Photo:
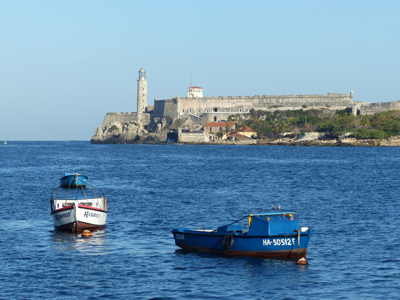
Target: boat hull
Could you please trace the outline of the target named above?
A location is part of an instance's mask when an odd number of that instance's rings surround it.
[[[246,234],[233,232],[229,234],[219,234],[211,232],[206,232],[184,229],[173,229],[173,233],[175,240],[175,244],[185,250],[192,251],[221,253],[229,255],[250,256],[285,259],[291,259],[295,260],[301,257],[306,257],[311,234],[311,230],[300,234],[300,246],[297,234],[277,236],[247,236]]]
[[[54,226],[57,230],[63,231],[76,232],[78,233],[84,230],[97,230],[102,229],[106,226],[107,211],[94,207],[79,204],[77,205],[73,205],[67,206],[53,211],[52,215]]]
[[[62,177],[60,179],[60,186],[63,187],[82,187],[86,186],[88,177],[87,176],[75,173],[67,173]]]

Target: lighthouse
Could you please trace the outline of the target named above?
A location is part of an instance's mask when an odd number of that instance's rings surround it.
[[[147,104],[147,85],[146,72],[142,67],[139,71],[139,76],[137,90],[137,111],[138,115],[139,115],[146,112]]]

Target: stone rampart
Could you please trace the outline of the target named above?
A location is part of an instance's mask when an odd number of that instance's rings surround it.
[[[202,123],[203,126],[209,122],[213,122],[226,121],[228,120],[229,116],[234,115],[243,115],[243,116],[247,113],[245,112],[211,112],[209,113],[203,113],[201,117]]]
[[[345,109],[349,105],[353,103],[353,99],[352,99],[350,94],[339,94],[329,93],[325,95],[297,95],[275,96],[264,96],[254,97],[254,101],[255,109],[260,109],[262,110],[266,108],[269,109],[273,108],[280,109],[291,109],[310,108],[308,107],[317,108],[327,108],[335,110],[338,109]]]
[[[178,142],[183,143],[203,143],[208,142],[208,136],[205,136],[203,132],[182,132],[184,133],[179,133],[178,138]]]
[[[360,108],[360,114],[363,115],[374,115],[378,113],[390,110],[400,110],[400,101],[396,101],[398,102],[387,102],[373,103],[369,105],[362,105]]]
[[[125,113],[119,112],[117,113],[107,113],[103,121],[103,127],[107,127],[109,124],[117,122],[122,124],[125,123],[134,122],[138,122],[139,118],[138,117],[138,113],[134,113],[128,112]],[[150,122],[150,114],[146,113],[142,113],[143,119],[143,124],[146,125]]]
[[[136,122],[138,121],[138,117],[137,113],[132,113],[126,112],[128,113],[117,112],[119,113],[107,113],[105,117],[104,118],[103,125],[101,126],[105,127],[110,124],[115,122],[124,123],[128,123],[132,121]]]
[[[348,94],[339,94],[329,93],[325,95],[294,95],[272,96],[262,96],[222,97],[184,98],[179,97],[166,100],[155,100],[154,109],[154,115],[158,117],[167,116],[175,119],[181,115],[195,115],[200,116],[204,113],[248,113],[251,109],[262,110],[285,110],[308,109],[319,109],[326,108],[334,110],[344,109],[353,103],[353,97],[352,93]]]
[[[172,98],[174,99],[158,100],[154,100],[154,109],[151,115],[155,118],[163,118],[164,116],[174,118],[176,118],[178,114],[177,103],[177,98]]]

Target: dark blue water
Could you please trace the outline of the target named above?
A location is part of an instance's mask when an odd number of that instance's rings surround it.
[[[399,192],[400,148],[347,148],[313,147],[136,145],[92,145],[87,142],[11,142],[6,146],[0,146],[0,251],[0,299],[11,299],[268,299],[400,299],[400,212]],[[287,210],[294,210],[302,225],[313,228],[306,266],[297,265],[293,262],[243,257],[230,257],[182,252],[174,245],[171,227],[184,226],[213,228],[248,214],[270,209],[272,204]],[[50,213],[50,193],[58,184],[58,177],[64,173],[77,171],[88,175],[90,183],[102,189],[108,198],[109,210],[107,228],[87,239],[71,234],[54,231]]]

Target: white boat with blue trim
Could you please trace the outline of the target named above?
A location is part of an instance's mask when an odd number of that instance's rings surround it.
[[[54,227],[58,230],[79,233],[85,230],[89,230],[92,231],[102,229],[106,226],[107,210],[107,200],[103,192],[99,189],[85,182],[85,185],[80,184],[78,189],[77,187],[72,188],[71,185],[65,186],[61,185],[53,190],[51,194],[51,214],[53,219]]]

